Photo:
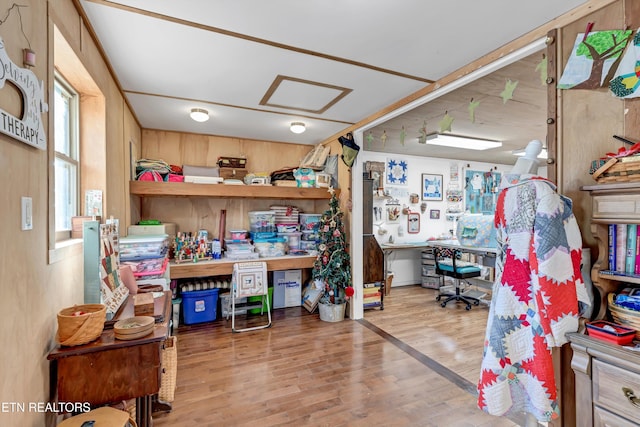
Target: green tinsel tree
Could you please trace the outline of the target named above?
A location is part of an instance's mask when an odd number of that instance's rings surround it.
[[[331,187],[329,190],[332,196],[329,203],[330,208],[322,214],[319,225],[318,255],[314,263],[313,274],[313,279],[321,281],[324,286],[324,293],[320,302],[334,304],[345,303],[345,292],[346,288],[352,289],[350,256],[346,249],[346,243],[343,220],[343,213],[339,206],[339,201],[334,191]],[[351,296],[351,292],[347,291],[347,296]]]

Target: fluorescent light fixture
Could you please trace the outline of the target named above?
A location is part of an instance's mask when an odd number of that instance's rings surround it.
[[[195,121],[200,122],[204,122],[208,120],[209,118],[209,114],[207,110],[200,108],[193,108],[190,113],[190,117]]]
[[[502,146],[502,142],[498,141],[482,139],[457,135],[449,134],[434,133],[427,135],[426,144],[473,150],[485,150]]]
[[[538,154],[537,158],[540,159],[547,159],[548,157],[548,153],[546,148],[542,148],[541,152]],[[512,153],[514,155],[520,157],[525,155],[525,149],[520,149],[518,150],[513,150]]]
[[[291,132],[298,134],[305,132],[306,128],[304,123],[302,122],[293,122],[290,124],[290,128]]]

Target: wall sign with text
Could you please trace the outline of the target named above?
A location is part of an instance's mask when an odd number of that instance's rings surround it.
[[[46,136],[42,122],[42,114],[48,112],[48,106],[44,99],[44,82],[38,80],[34,72],[28,69],[19,67],[11,61],[5,49],[4,42],[0,37],[0,89],[4,87],[7,82],[11,83],[20,91],[23,105],[23,117],[19,118],[12,115],[0,108],[0,132],[8,136],[35,147],[44,150],[46,149]]]

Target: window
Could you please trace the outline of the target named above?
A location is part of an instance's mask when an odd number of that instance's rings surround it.
[[[56,75],[54,85],[54,133],[55,152],[54,171],[55,193],[55,223],[56,241],[65,240],[71,238],[71,217],[78,215],[79,199],[79,171],[78,110],[78,95],[68,83],[58,75]]]

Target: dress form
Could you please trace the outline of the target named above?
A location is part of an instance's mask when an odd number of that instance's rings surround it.
[[[542,149],[542,143],[538,140],[532,140],[527,146],[525,150],[525,155],[517,159],[516,163],[512,169],[510,173],[517,174],[536,174],[538,169],[538,163],[537,156],[541,153]]]

